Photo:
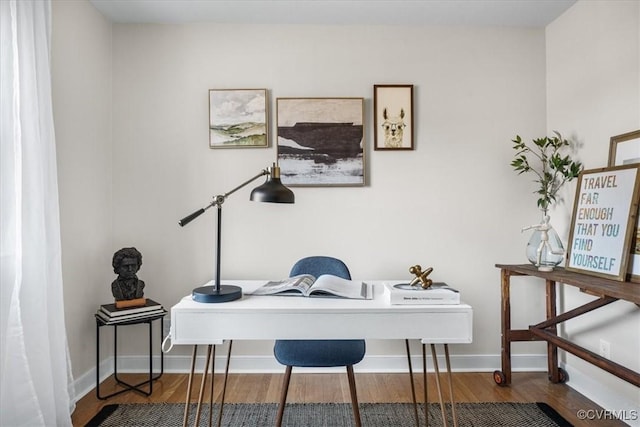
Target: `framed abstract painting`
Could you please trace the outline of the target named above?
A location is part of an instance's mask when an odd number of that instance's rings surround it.
[[[365,184],[364,141],[364,98],[278,98],[276,102],[277,122],[277,155],[281,173],[281,181],[288,186],[361,186]]]

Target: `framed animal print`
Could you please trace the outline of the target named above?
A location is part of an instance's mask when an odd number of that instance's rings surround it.
[[[210,148],[268,148],[268,126],[267,89],[210,89],[209,94],[209,142]]]
[[[277,128],[277,155],[281,180],[286,186],[363,186],[365,182],[364,147],[364,98],[276,98]]]
[[[374,150],[414,150],[413,136],[414,132],[413,111],[413,85],[374,85]]]

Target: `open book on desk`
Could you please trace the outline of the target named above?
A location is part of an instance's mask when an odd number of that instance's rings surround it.
[[[371,286],[361,281],[354,281],[328,274],[322,275],[317,278],[308,274],[304,274],[277,281],[270,281],[265,284],[251,293],[253,295],[294,295],[310,297],[337,297],[353,299],[372,299],[373,295]]]

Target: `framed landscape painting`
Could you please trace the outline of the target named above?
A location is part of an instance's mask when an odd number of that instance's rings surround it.
[[[609,160],[608,164],[610,167],[631,164],[640,164],[640,130],[635,131],[611,137],[610,144]],[[634,237],[632,241],[628,272],[632,282],[640,282],[640,212],[638,212],[638,217],[636,223]]]
[[[414,150],[413,135],[414,124],[413,121],[413,85],[374,85],[374,150]]]
[[[209,94],[209,138],[210,148],[244,148],[257,147],[264,148],[268,147],[268,128],[267,89],[210,89]]]
[[[276,102],[277,120],[277,155],[281,173],[281,181],[288,186],[361,186],[365,184],[364,145],[364,98],[278,98]]]

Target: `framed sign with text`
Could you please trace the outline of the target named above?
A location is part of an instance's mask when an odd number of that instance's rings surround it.
[[[579,176],[572,218],[568,247],[567,269],[610,279],[625,281],[630,252],[631,239],[635,229],[640,193],[640,165],[626,165],[621,166],[583,171]]]

